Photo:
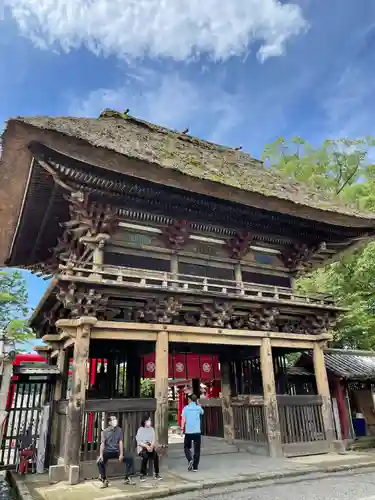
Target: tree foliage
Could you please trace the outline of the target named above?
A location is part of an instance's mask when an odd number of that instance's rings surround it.
[[[29,309],[27,305],[28,297],[26,282],[20,271],[4,271],[0,271],[0,333],[5,334],[10,338],[14,339],[19,345],[33,337],[33,333],[31,329],[27,327],[25,317],[29,314]]]
[[[375,139],[369,137],[361,140],[328,140],[318,147],[313,147],[301,138],[297,137],[288,142],[282,137],[264,149],[263,159],[268,167],[278,171],[282,175],[290,179],[299,181],[319,189],[326,190],[359,208],[375,212],[375,166],[370,159],[374,157]],[[373,242],[361,249],[347,255],[338,262],[327,266],[299,279],[297,286],[308,292],[320,292],[332,294],[340,304],[348,308],[347,312],[342,315],[334,331],[334,342],[336,346],[364,349],[375,349],[375,243]]]

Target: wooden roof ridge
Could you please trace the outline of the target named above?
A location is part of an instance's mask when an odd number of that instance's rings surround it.
[[[325,190],[312,188],[305,184],[287,179],[277,172],[264,166],[263,162],[240,150],[223,146],[154,124],[117,111],[105,110],[99,118],[59,117],[38,116],[34,117],[18,117],[8,120],[22,123],[38,129],[55,132],[67,137],[75,138],[86,142],[92,146],[107,149],[127,157],[147,162],[163,168],[175,170],[190,177],[221,184],[228,187],[274,199],[291,202],[297,206],[312,208],[329,213],[335,213],[369,221],[375,221],[375,213],[364,211],[351,204],[344,203],[340,198]]]

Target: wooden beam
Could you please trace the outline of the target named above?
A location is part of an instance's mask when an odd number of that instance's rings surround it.
[[[94,329],[91,335],[91,339],[112,340],[126,340],[133,341],[131,340],[150,341],[156,341],[157,337],[157,332],[150,332],[135,330],[129,330],[123,331],[108,329],[98,330],[100,329]]]
[[[155,358],[156,371],[155,376],[155,390],[156,404],[155,423],[156,441],[162,445],[168,445],[168,393],[169,389],[168,382],[168,373],[169,365],[168,360],[169,354],[168,343],[169,345],[168,332],[164,330],[159,332],[156,343]]]
[[[271,457],[277,457],[282,456],[282,447],[280,427],[278,407],[276,395],[276,389],[273,362],[271,340],[268,338],[263,338],[260,350],[260,356],[262,377],[264,398],[265,423],[269,446],[269,452]]]
[[[294,340],[302,340],[314,342],[318,342],[322,340],[331,340],[332,336],[326,333],[317,335],[305,334],[285,333],[270,331],[264,331],[240,329],[211,328],[205,327],[197,327],[181,325],[163,325],[162,329],[172,333],[187,333],[203,335],[221,335],[247,337],[257,337],[261,338],[265,337]],[[124,322],[106,321],[97,321],[92,332],[95,334],[95,330],[118,330],[123,331],[127,330],[148,331],[158,332],[161,328],[161,324]],[[58,320],[61,321],[70,321],[72,322],[77,320]]]
[[[262,343],[260,338],[244,337],[232,337],[212,335],[208,335],[204,333],[198,334],[169,333],[169,338],[171,342],[190,343],[194,344],[199,343],[197,344],[230,345],[253,346],[258,346]]]
[[[272,339],[271,337],[271,343],[272,347],[286,348],[295,349],[313,349],[315,343],[310,341],[302,341],[294,340]]]
[[[324,351],[322,346],[318,344],[315,344],[313,350],[313,358],[316,381],[318,393],[322,398],[322,413],[325,431],[327,440],[331,443],[334,441],[335,437],[334,425],[332,411],[330,391],[327,375],[324,357]]]
[[[66,340],[63,345],[63,349],[65,350],[74,345],[75,340],[74,338],[70,338]]]

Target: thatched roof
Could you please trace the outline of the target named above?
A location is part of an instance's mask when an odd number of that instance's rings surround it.
[[[375,219],[375,214],[363,212],[351,206],[344,204],[340,199],[325,191],[313,189],[305,185],[285,179],[273,170],[265,168],[262,163],[246,153],[218,145],[136,119],[132,117],[108,110],[99,119],[66,117],[21,117],[14,119],[37,128],[56,132],[85,141],[95,147],[105,148],[132,158],[146,161],[167,169],[173,169],[189,176],[219,183],[246,191],[295,203],[304,206],[366,219]]]

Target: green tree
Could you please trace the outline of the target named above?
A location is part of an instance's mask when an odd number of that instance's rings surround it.
[[[14,339],[16,343],[21,344],[34,337],[32,330],[28,327],[25,319],[29,312],[29,309],[27,305],[28,297],[26,282],[20,271],[6,271],[4,270],[0,272],[0,333],[5,334],[10,338]]]
[[[323,190],[328,190],[334,195],[363,209],[375,212],[375,166],[371,161],[375,140],[371,138],[356,140],[327,140],[319,147],[313,147],[304,140],[297,137],[288,142],[281,138],[265,148],[263,158],[268,166],[289,179],[299,181]],[[375,243],[370,243],[364,248],[346,256],[338,262],[327,266],[299,279],[296,286],[307,292],[320,292],[332,294],[340,304],[349,310],[340,317],[334,332],[334,342],[335,346],[365,349],[375,349]]]
[[[292,180],[298,181],[329,191],[349,201],[355,201],[363,208],[367,208],[368,186],[367,181],[375,181],[375,167],[369,160],[370,154],[375,146],[375,139],[369,137],[364,139],[356,140],[341,139],[337,140],[326,140],[320,147],[314,147],[300,137],[294,137],[288,142],[284,138],[280,138],[266,147],[263,153],[263,159],[266,165]]]

